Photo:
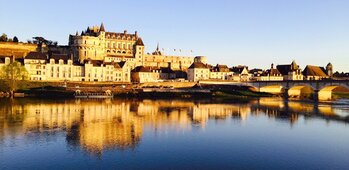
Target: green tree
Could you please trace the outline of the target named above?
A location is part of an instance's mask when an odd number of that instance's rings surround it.
[[[4,32],[0,37],[0,42],[7,42],[8,40],[7,36]]]
[[[1,79],[3,79],[7,82],[9,90],[11,94],[11,96],[13,96],[13,92],[17,90],[17,85],[18,81],[24,80],[28,79],[27,78],[28,73],[24,66],[23,66],[18,62],[16,61],[9,64],[5,65],[1,67],[0,75]]]
[[[13,38],[13,42],[19,42],[18,38],[15,36]]]

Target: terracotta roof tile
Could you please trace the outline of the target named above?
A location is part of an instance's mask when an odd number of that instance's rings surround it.
[[[302,72],[304,76],[318,76],[325,77],[327,76],[324,70],[326,70],[322,67],[316,66],[307,65],[303,71],[304,72]]]

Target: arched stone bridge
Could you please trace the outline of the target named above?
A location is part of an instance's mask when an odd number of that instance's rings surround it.
[[[289,96],[289,90],[293,88],[300,87],[310,87],[314,93],[314,100],[330,100],[332,97],[332,90],[333,90],[338,87],[343,87],[347,89],[349,89],[349,80],[305,80],[301,81],[262,81],[250,82],[246,82],[247,84],[246,85],[254,87],[255,87],[259,92],[262,87],[273,86],[281,86],[284,92],[284,96],[287,97]]]
[[[294,91],[297,87],[300,92],[301,88],[306,87],[310,88],[314,95],[314,100],[331,100],[332,98],[332,90],[339,87],[343,87],[347,89],[349,89],[349,80],[301,80],[299,81],[261,81],[239,82],[223,82],[205,81],[201,81],[198,83],[207,84],[217,84],[245,86],[249,86],[253,88],[257,91],[261,91],[261,88],[267,87],[278,86],[282,89],[280,92],[283,92],[285,97],[289,98],[289,93],[290,89]]]

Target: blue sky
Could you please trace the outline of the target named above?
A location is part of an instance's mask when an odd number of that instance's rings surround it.
[[[120,32],[126,29],[130,32],[138,31],[145,43],[147,52],[153,51],[158,41],[166,53],[177,54],[172,49],[182,49],[182,54],[187,55],[191,49],[194,55],[203,55],[208,57],[209,63],[214,64],[221,63],[230,66],[241,64],[247,65],[251,68],[269,68],[271,63],[278,64],[290,63],[294,59],[303,68],[308,64],[325,66],[331,60],[336,70],[349,72],[349,1],[345,0],[225,0],[159,0],[147,1],[89,0],[79,1],[67,0],[53,1],[35,0],[31,1],[25,0],[0,0],[0,33],[6,33],[10,37],[17,36],[22,42],[34,36],[42,36],[48,39],[57,41],[61,44],[67,44],[69,34],[75,34],[76,30],[80,32],[89,26],[98,25],[103,21],[107,31]]]

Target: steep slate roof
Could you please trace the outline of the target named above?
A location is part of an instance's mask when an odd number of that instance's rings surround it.
[[[68,60],[71,59],[68,54],[52,54],[50,57],[50,59],[54,59],[56,64],[59,63],[59,60],[63,60],[64,63],[67,64]]]
[[[118,39],[125,37],[127,38],[128,37],[132,39],[134,38],[135,39],[137,37],[136,34],[129,34],[125,32],[123,33],[109,32],[105,32],[105,34],[106,38],[111,39],[109,38]]]
[[[113,68],[121,68],[119,64],[116,62],[106,62],[103,64],[107,65],[111,65],[115,67]]]
[[[280,72],[282,75],[288,75],[289,72],[299,70],[299,65],[297,65],[295,61],[292,61],[292,63],[288,65],[277,65],[276,67]]]
[[[239,66],[231,68],[231,71],[237,73],[241,74],[245,68],[248,70],[247,66]]]
[[[136,45],[143,46],[144,46],[144,44],[141,38],[138,38],[136,42]]]
[[[145,66],[138,66],[131,71],[133,72],[152,72],[152,71],[151,67]]]
[[[327,76],[325,72],[325,69],[323,67],[315,66],[307,65],[303,71],[304,72],[302,72],[304,76],[320,76],[325,77]]]
[[[193,68],[191,69],[196,68],[201,68],[202,69],[207,68],[208,69],[209,68],[208,65],[201,62],[194,62],[189,68],[189,69]]]
[[[282,75],[281,72],[277,69],[272,68],[272,69],[265,70],[267,71],[261,75],[267,76],[265,75],[274,76],[281,76]]]
[[[61,60],[59,59],[65,60],[69,60],[70,58],[68,54],[52,54],[50,58],[57,60]]]
[[[288,72],[292,71],[291,70],[291,65],[277,65],[276,67],[282,75],[288,75]]]
[[[121,68],[123,68],[126,63],[126,61],[122,61],[118,63]]]
[[[29,59],[40,60],[47,60],[47,57],[45,53],[37,52],[29,52],[27,56],[25,56],[25,59]]]
[[[216,72],[229,72],[230,70],[227,65],[221,65],[217,64],[214,68],[213,66],[213,70]]]

